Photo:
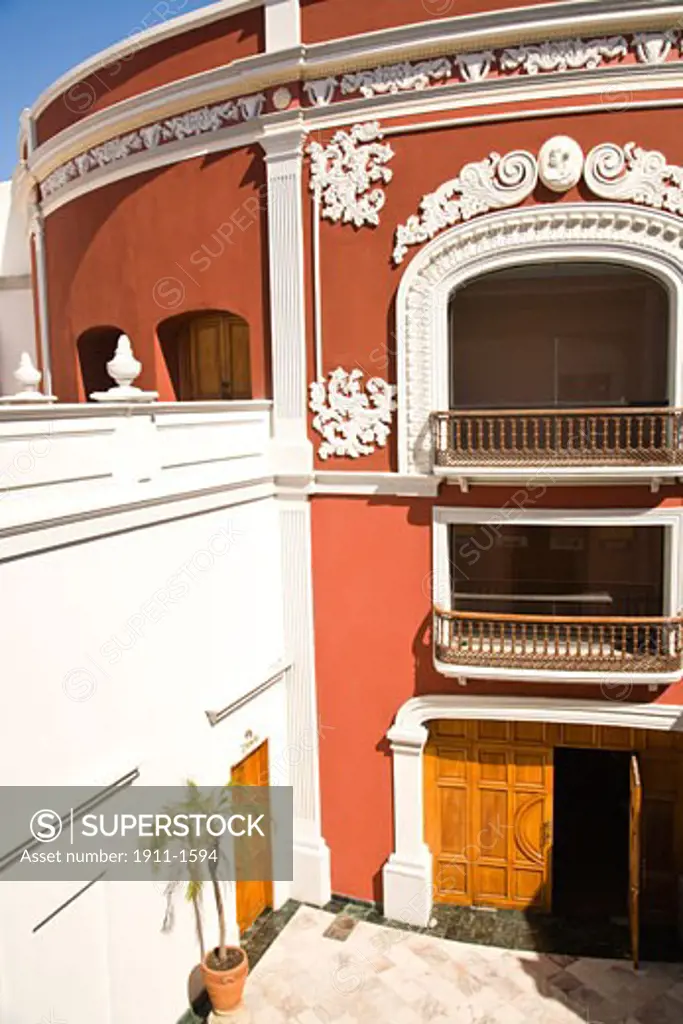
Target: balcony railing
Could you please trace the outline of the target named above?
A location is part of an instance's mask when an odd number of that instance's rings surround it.
[[[434,642],[437,661],[448,664],[481,667],[586,672],[603,671],[625,673],[676,673],[683,669],[683,617],[603,617],[527,615],[448,611],[435,607],[434,612]]]
[[[543,410],[480,410],[437,412],[432,414],[435,466],[446,469],[469,465],[510,467],[558,464],[585,466],[683,465],[683,408],[625,408],[599,409]]]

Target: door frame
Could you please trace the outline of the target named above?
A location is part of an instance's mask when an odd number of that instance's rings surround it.
[[[601,701],[438,694],[412,698],[401,707],[387,735],[393,762],[393,804],[394,848],[383,869],[384,915],[394,920],[425,928],[431,918],[434,896],[432,854],[424,838],[424,748],[428,738],[427,723],[433,720],[487,719],[498,721],[536,722],[572,725],[598,725],[653,731],[683,732],[683,707],[673,705],[629,703],[628,681],[624,680],[608,693],[614,699]]]

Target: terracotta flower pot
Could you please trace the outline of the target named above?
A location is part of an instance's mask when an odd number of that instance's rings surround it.
[[[209,965],[217,959],[219,952],[218,947],[207,954],[201,968],[205,986],[214,1011],[218,1014],[224,1013],[233,1009],[240,1003],[249,969],[248,959],[244,950],[235,946],[226,946],[228,955],[237,961],[237,953],[240,958],[236,965],[225,969],[218,969]]]

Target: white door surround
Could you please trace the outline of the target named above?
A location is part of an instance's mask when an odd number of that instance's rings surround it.
[[[408,266],[397,292],[398,455],[400,473],[431,473],[432,467],[429,419],[431,412],[448,409],[448,300],[454,289],[473,277],[522,263],[566,260],[622,263],[656,276],[666,287],[671,298],[669,368],[683,366],[683,349],[680,311],[683,306],[683,219],[672,214],[616,202],[592,202],[540,205],[485,215],[442,232],[418,252]],[[672,405],[683,405],[683,374],[670,370],[669,399]]]
[[[388,918],[421,927],[428,926],[434,899],[432,855],[424,840],[423,752],[428,736],[427,723],[434,720],[479,720],[601,725],[664,731],[683,731],[683,706],[655,704],[627,703],[620,699],[603,701],[567,700],[515,697],[463,696],[446,694],[411,698],[399,710],[394,723],[387,733],[393,755],[394,849],[383,869],[384,914]]]

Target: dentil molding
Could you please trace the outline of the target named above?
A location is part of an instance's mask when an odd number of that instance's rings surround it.
[[[350,223],[359,228],[364,225],[378,226],[380,211],[386,202],[383,188],[371,186],[390,182],[394,172],[385,165],[393,158],[393,151],[389,145],[380,142],[382,135],[377,121],[353,126],[350,132],[337,131],[326,146],[314,141],[308,148],[311,159],[310,188],[320,206],[322,217],[337,222]]]
[[[332,456],[344,456],[356,458],[373,453],[377,447],[384,447],[390,433],[392,414],[396,407],[396,387],[377,377],[370,378],[363,388],[363,372],[359,369],[347,371],[340,367],[329,373],[329,380],[321,379],[310,384],[310,408],[315,414],[311,426],[324,438],[317,451],[322,460]]]
[[[434,192],[424,196],[419,205],[419,212],[397,228],[393,258],[395,265],[402,262],[409,248],[433,238],[442,230],[481,214],[518,205],[532,194],[539,180],[554,192],[566,192],[581,180],[599,198],[630,202],[683,215],[683,168],[669,164],[661,152],[644,150],[631,141],[622,147],[611,143],[603,143],[593,148],[585,158],[577,141],[565,136],[557,136],[545,141],[537,157],[521,149],[502,156],[494,152],[485,160],[464,165],[457,177],[444,183]]]

